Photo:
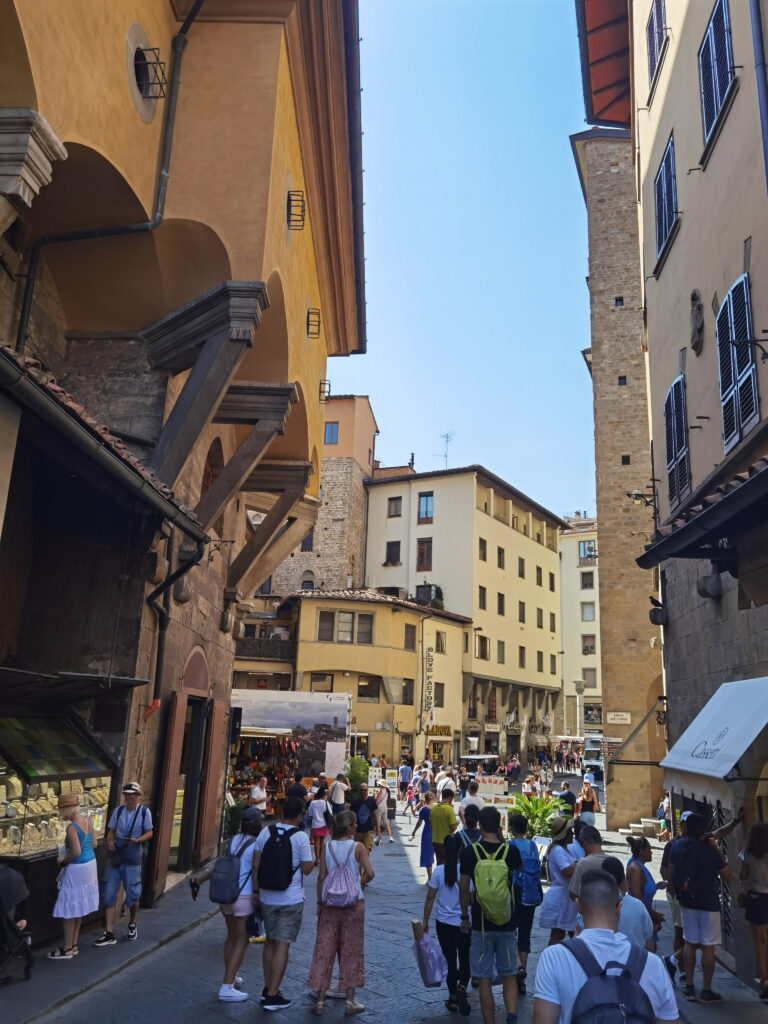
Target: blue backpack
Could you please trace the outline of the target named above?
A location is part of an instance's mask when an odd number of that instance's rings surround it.
[[[513,884],[522,890],[520,902],[525,906],[539,906],[543,900],[543,892],[541,882],[541,863],[536,845],[533,840],[529,840],[528,849],[524,851],[518,846],[522,860],[522,867],[514,873]]]

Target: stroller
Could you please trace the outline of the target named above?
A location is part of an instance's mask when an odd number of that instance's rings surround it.
[[[33,963],[33,957],[25,936],[14,922],[14,909],[29,896],[26,884],[21,874],[4,864],[0,864],[0,984],[15,980],[23,970],[24,980],[29,980]]]

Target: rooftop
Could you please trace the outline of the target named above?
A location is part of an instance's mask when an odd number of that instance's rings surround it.
[[[426,615],[439,617],[462,623],[469,623],[473,620],[468,617],[433,607],[393,597],[368,588],[361,589],[343,589],[331,590],[327,589],[303,590],[287,595],[276,611],[280,612],[286,605],[294,603],[302,599],[321,599],[329,601],[353,601],[402,607]]]

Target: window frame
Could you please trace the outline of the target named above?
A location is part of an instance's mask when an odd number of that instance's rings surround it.
[[[382,678],[378,676],[365,674],[358,674],[357,681],[357,693],[356,698],[359,703],[381,703]],[[376,696],[361,693],[361,686],[370,687],[375,683],[376,687]]]
[[[733,47],[728,0],[715,0],[705,33],[697,53],[697,63],[699,78],[699,95],[701,110],[703,135],[705,146],[713,139],[718,127],[721,117],[727,106],[727,100],[736,79],[734,64]],[[717,53],[715,22],[718,12],[722,12],[722,44],[725,49],[724,53]],[[705,93],[705,82],[708,77],[712,89],[711,98],[712,103],[711,118],[708,123],[707,100]],[[720,70],[725,70],[728,79],[724,83],[720,81]],[[709,68],[705,70],[702,59],[708,53]]]
[[[401,704],[405,706],[414,706],[415,679],[403,678],[402,683]]]
[[[750,281],[746,272],[736,279],[728,291],[721,304],[716,317],[716,336],[724,453],[728,453],[760,420],[760,408],[756,361],[752,345],[732,345],[739,327],[736,321],[741,319],[748,338],[753,337]],[[753,407],[752,413],[745,418],[742,413],[742,393],[749,383]],[[729,433],[725,407],[728,402],[732,402],[732,414],[733,424]],[[743,307],[734,311],[734,301],[741,291]]]
[[[595,590],[594,577],[594,571],[592,570],[580,571],[580,590]],[[589,584],[584,584],[585,577],[589,577]]]
[[[403,650],[414,651],[417,649],[417,628],[415,624],[409,623],[404,623]],[[408,639],[411,635],[413,639],[412,647],[408,642]]]
[[[312,552],[314,549],[314,530],[310,530],[301,541],[300,548],[300,552]]]
[[[333,673],[322,673],[312,672],[310,675],[310,692],[330,693],[334,692],[333,687],[334,678]],[[321,682],[321,679],[315,677],[322,677],[322,680],[329,684],[327,688],[316,688],[315,684]]]
[[[479,610],[487,610],[487,588],[482,585],[478,585],[478,606]]]
[[[326,421],[324,425],[323,443],[326,445],[338,445],[339,429],[339,421]],[[336,428],[330,430],[328,428]],[[329,439],[330,436],[334,439]]]
[[[387,514],[386,518],[398,518],[402,517],[402,496],[393,496],[387,498]],[[392,510],[396,507],[396,511]]]
[[[550,654],[550,675],[557,675],[557,654]]]
[[[447,635],[445,631],[437,630],[435,632],[435,653],[445,654],[447,651]]]
[[[518,557],[518,578],[525,579],[525,559],[519,556]]]
[[[541,566],[536,566],[536,585],[542,587],[543,587],[543,570]]]
[[[668,495],[670,509],[674,508],[691,492],[691,474],[689,444],[689,434],[686,404],[685,375],[680,375],[672,383],[665,398],[664,409]]]
[[[336,634],[336,642],[342,644],[353,644],[355,641],[355,613],[345,610],[341,610],[337,613]],[[345,621],[344,635],[349,634],[349,639],[342,639],[342,621]],[[346,624],[347,618],[349,621],[349,628],[347,631]]]
[[[556,613],[554,612],[549,612],[549,632],[553,634],[557,632]]]
[[[537,649],[537,660],[536,658],[537,666],[537,672],[544,673],[544,652]]]
[[[416,567],[416,572],[432,572],[432,537],[426,538],[417,538]]]
[[[397,566],[402,564],[401,559],[401,540],[394,540],[385,542],[385,557],[384,566]],[[394,555],[396,549],[396,557],[390,557],[390,550],[391,548]]]
[[[505,550],[502,546],[497,546],[497,568],[504,570],[505,568]]]
[[[518,668],[522,669],[526,669],[526,648],[522,645],[518,645]]]
[[[679,221],[679,214],[677,202],[676,170],[674,133],[671,133],[668,140],[654,180],[655,223],[656,257],[658,262],[667,250],[675,234],[675,229]]]
[[[518,600],[518,622],[522,624],[526,624],[526,605],[524,601]]]
[[[501,592],[497,592],[497,614],[500,616],[505,616],[505,594]]]
[[[479,537],[478,540],[478,557],[480,561],[487,562],[487,542],[485,538]]]
[[[666,28],[666,16],[664,0],[652,0],[650,13],[646,26],[646,42],[648,61],[648,70],[649,90],[653,89],[655,80],[662,62],[662,56],[667,39]]]
[[[482,634],[478,633],[476,634],[477,640],[476,656],[478,660],[490,661],[490,638]]]
[[[374,614],[358,612],[355,616],[355,635],[357,644],[366,646],[373,645],[374,639]],[[362,619],[369,620],[370,624],[369,639],[361,639],[360,623]]]
[[[597,633],[593,634],[581,634],[582,656],[590,656],[596,654],[596,647]],[[588,643],[589,639],[592,643]]]
[[[417,521],[418,524],[432,524],[434,516],[434,492],[418,492]],[[428,514],[422,514],[422,500],[424,500],[425,508]]]
[[[549,572],[549,588],[550,592],[556,592],[556,576],[554,572]]]
[[[503,640],[497,639],[497,645],[496,660],[498,664],[505,664],[505,641]]]
[[[433,706],[437,708],[445,708],[445,684],[441,682],[434,682]]]
[[[544,612],[543,608],[536,607],[536,628],[544,630]]]
[[[580,602],[580,622],[596,622],[596,604],[594,600],[590,602]],[[584,615],[585,608],[589,607],[592,609],[592,614],[591,618],[585,618]]]
[[[317,642],[333,643],[336,629],[336,624],[335,611],[324,609],[318,610],[317,631]],[[328,616],[330,616],[330,636],[323,636],[323,622],[325,616],[326,618],[326,625]]]

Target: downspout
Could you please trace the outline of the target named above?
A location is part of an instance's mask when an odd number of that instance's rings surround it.
[[[766,58],[760,0],[749,0],[750,14],[753,43],[761,136],[766,184],[768,189],[768,83],[766,79]]]
[[[173,66],[167,96],[154,208],[152,217],[149,221],[133,224],[58,233],[41,236],[32,244],[28,265],[16,340],[16,351],[22,353],[25,349],[34,293],[39,267],[40,252],[43,246],[47,245],[152,232],[162,223],[167,190],[181,68],[183,53],[188,41],[187,34],[205,0],[195,0],[192,7],[179,32],[172,40]]]

